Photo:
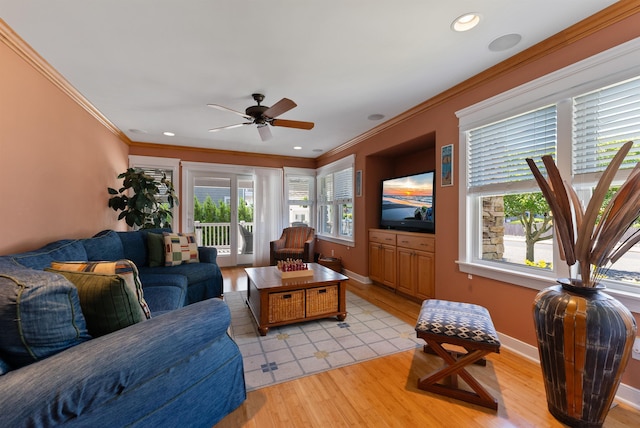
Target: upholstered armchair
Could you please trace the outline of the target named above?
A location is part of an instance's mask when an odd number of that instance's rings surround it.
[[[276,265],[278,260],[295,259],[301,259],[306,262],[313,262],[314,256],[315,228],[306,227],[290,227],[284,229],[280,239],[270,242],[270,265]]]

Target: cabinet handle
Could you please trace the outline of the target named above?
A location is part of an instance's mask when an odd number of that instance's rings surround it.
[[[320,289],[322,290],[318,290],[318,294],[324,294],[328,291],[325,289]]]
[[[283,295],[283,299],[289,299],[293,296],[290,294],[285,294],[287,295]]]

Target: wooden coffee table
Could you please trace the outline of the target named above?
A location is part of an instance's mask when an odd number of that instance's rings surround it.
[[[347,316],[345,294],[347,277],[341,274],[316,263],[308,263],[309,268],[313,271],[313,276],[300,277],[283,279],[275,266],[251,268],[245,268],[248,279],[247,298],[246,302],[258,325],[259,332],[262,336],[266,335],[270,327],[290,324],[303,321],[331,317],[335,317],[342,322]]]

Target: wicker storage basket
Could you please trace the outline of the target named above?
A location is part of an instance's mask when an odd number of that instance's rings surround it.
[[[306,316],[309,317],[329,313],[338,312],[338,286],[334,285],[335,286],[320,287],[308,289],[306,291]]]
[[[278,293],[273,293],[269,294],[269,323],[273,323],[297,319],[302,319],[305,317],[304,290],[296,290],[298,291],[293,291]]]

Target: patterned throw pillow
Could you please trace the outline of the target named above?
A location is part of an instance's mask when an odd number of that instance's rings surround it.
[[[117,275],[123,278],[128,287],[137,298],[139,304],[147,319],[151,318],[150,310],[144,298],[142,285],[139,279],[139,275],[136,265],[129,260],[123,259],[117,261],[79,262],[51,262],[51,268],[57,270],[83,272],[93,272],[113,275]]]
[[[114,274],[105,274],[93,272],[85,272],[65,270],[55,270],[48,267],[47,271],[60,274],[76,286],[82,311],[85,318],[88,331],[94,337],[99,337],[146,320],[146,315],[138,302],[135,291],[128,286],[123,276]]]
[[[172,233],[164,232],[165,260],[165,266],[175,266],[184,263],[198,263],[199,261],[198,248],[195,235],[194,233]]]

